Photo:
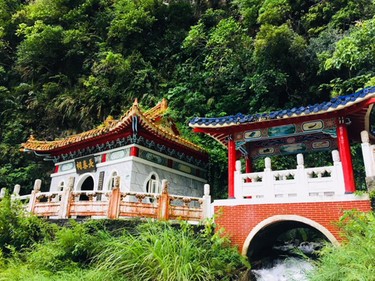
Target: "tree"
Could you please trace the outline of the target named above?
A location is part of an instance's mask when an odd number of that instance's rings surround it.
[[[319,54],[323,70],[332,73],[337,77],[331,80],[330,85],[335,96],[350,91],[354,91],[366,84],[373,84],[368,82],[374,77],[375,50],[374,46],[375,40],[375,20],[371,19],[357,24],[352,28],[348,34],[338,41],[336,43],[334,49],[323,52]]]

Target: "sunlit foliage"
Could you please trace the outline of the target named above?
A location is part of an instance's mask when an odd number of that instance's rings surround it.
[[[186,124],[191,117],[200,115],[210,117],[239,113],[253,113],[316,103],[337,95],[348,93],[375,82],[373,41],[375,6],[372,0],[319,1],[281,0],[191,1],[187,0],[118,0],[62,0],[0,1],[0,186],[10,187],[16,183],[21,183],[23,192],[30,190],[33,180],[38,177],[48,178],[46,171],[52,167],[30,155],[20,154],[19,145],[32,133],[39,139],[49,140],[90,129],[100,124],[109,115],[119,117],[137,97],[145,108],[151,106],[165,97],[169,100],[172,109],[169,113],[179,124],[185,134],[190,137]],[[212,157],[210,176],[215,198],[225,196],[226,175],[223,171],[226,164],[225,154],[217,144],[203,137],[192,137],[207,148]]]
[[[375,230],[375,218],[373,212],[369,213],[348,212],[342,217],[341,226],[345,240],[341,246],[327,245],[321,254],[321,258],[317,265],[316,270],[311,273],[310,281],[318,280],[321,281],[338,281],[361,280],[374,280],[375,272],[374,262],[375,254],[375,246],[373,242]]]

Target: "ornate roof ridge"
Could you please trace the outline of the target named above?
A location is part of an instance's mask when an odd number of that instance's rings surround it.
[[[195,128],[213,128],[226,127],[236,125],[247,124],[262,121],[298,117],[319,114],[342,109],[356,103],[360,102],[373,96],[375,97],[375,87],[369,87],[348,95],[339,96],[331,99],[330,101],[324,102],[318,104],[296,107],[289,109],[274,111],[267,113],[263,113],[249,114],[247,115],[240,113],[233,115],[221,117],[212,117],[208,118],[204,117],[196,117],[190,120],[189,126]]]
[[[157,105],[150,109],[144,112],[145,117],[146,116],[148,116],[151,118],[155,118],[165,113],[168,108],[168,103],[166,99],[164,97],[163,100],[157,104]]]
[[[80,133],[72,135],[62,139],[56,139],[52,141],[40,140],[36,140],[32,134],[27,141],[21,144],[22,148],[21,151],[29,150],[38,151],[50,151],[56,149],[63,148],[70,145],[88,140],[92,140],[106,134],[118,132],[128,124],[132,122],[132,116],[139,116],[148,129],[152,130],[156,134],[189,148],[200,152],[204,152],[204,149],[197,145],[181,137],[170,132],[161,126],[154,123],[153,119],[165,112],[168,107],[167,105],[167,101],[164,99],[152,108],[144,112],[140,109],[137,98],[130,109],[125,112],[118,120],[114,120],[113,118],[109,117],[100,125],[96,128]]]

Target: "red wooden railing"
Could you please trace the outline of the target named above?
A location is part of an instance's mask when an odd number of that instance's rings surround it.
[[[50,192],[40,192],[41,180],[35,180],[34,188],[30,195],[19,196],[19,185],[15,187],[12,197],[13,199],[28,200],[26,207],[28,211],[38,216],[53,219],[62,219],[82,217],[118,219],[119,218],[150,218],[164,220],[184,220],[192,222],[198,222],[206,218],[210,217],[210,209],[211,199],[209,193],[209,184],[204,185],[205,192],[203,198],[186,196],[172,195],[168,193],[168,181],[162,180],[162,194],[137,192],[120,192],[120,176],[115,179],[115,186],[113,190],[109,191],[73,191],[74,182],[72,177],[62,191]]]

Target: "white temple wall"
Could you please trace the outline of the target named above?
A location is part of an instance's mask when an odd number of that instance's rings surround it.
[[[114,172],[119,176],[121,177],[120,184],[120,189],[123,193],[130,190],[132,162],[132,157],[127,157],[119,161],[107,162],[100,164],[97,165],[97,174],[101,172],[99,171],[104,171],[103,191],[104,190],[105,191],[110,189],[110,183],[111,179],[114,175]]]
[[[64,185],[68,184],[68,180],[70,177],[74,177],[76,183],[76,177],[77,175],[73,169],[73,172],[69,173],[56,173],[51,175],[51,181],[50,188],[49,190],[54,192],[57,191],[61,191],[62,186],[66,186]]]
[[[106,191],[110,189],[111,179],[115,176],[121,176],[120,187],[122,192],[129,191],[146,192],[147,181],[151,179],[151,175],[155,175],[160,190],[161,188],[161,180],[166,179],[169,183],[169,193],[179,195],[202,197],[203,193],[203,187],[207,180],[192,174],[196,169],[200,169],[204,175],[203,169],[184,162],[183,161],[174,159],[174,168],[168,167],[166,165],[167,158],[163,154],[141,147],[140,148],[141,157],[137,157],[129,156],[130,152],[130,146],[108,151],[95,155],[96,163],[96,171],[77,175],[74,160],[65,161],[56,164],[59,168],[58,172],[51,175],[51,180],[50,191],[57,191],[62,190],[63,185],[68,183],[69,177],[74,177],[74,190],[80,190],[81,185],[88,176],[92,176],[94,183],[94,190],[101,190]],[[106,154],[106,161],[100,164],[102,154]],[[163,162],[161,164],[155,163],[155,161]]]
[[[169,188],[168,192],[171,194],[200,197],[203,196],[203,187],[206,182],[205,180],[173,169],[159,165],[149,161],[139,158],[135,158],[133,162],[133,166],[131,180],[131,191],[146,192],[146,183],[150,178],[152,174],[156,175],[156,179],[158,183],[159,187],[161,187],[161,180],[166,179],[169,183]]]
[[[67,183],[70,177],[74,177],[74,190],[79,190],[82,183],[87,176],[92,176],[94,181],[94,190],[98,190],[101,187],[104,192],[109,189],[110,182],[114,172],[121,177],[120,187],[121,191],[130,191],[130,181],[132,165],[132,157],[127,157],[120,160],[106,162],[97,164],[97,168],[96,172],[90,172],[78,175],[74,169],[68,172],[55,173],[51,175],[51,180],[50,191],[58,191],[61,187],[61,182]],[[104,172],[103,180],[101,180],[101,172]],[[102,181],[101,185],[99,183]]]

